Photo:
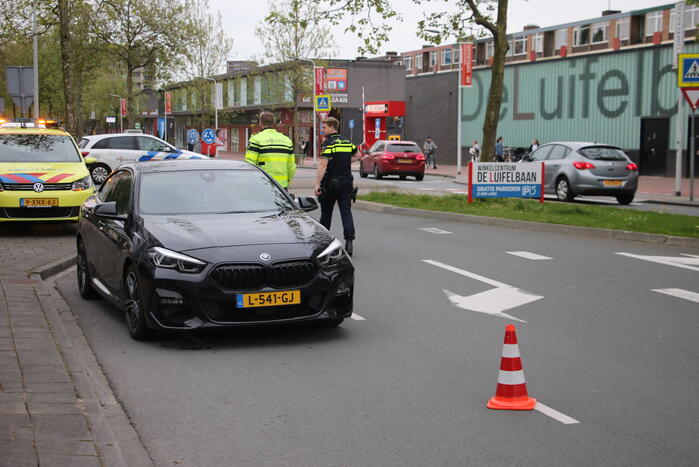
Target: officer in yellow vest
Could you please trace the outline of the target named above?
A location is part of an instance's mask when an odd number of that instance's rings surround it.
[[[288,187],[295,173],[296,167],[292,142],[288,137],[274,129],[274,115],[270,112],[261,112],[260,121],[263,129],[251,137],[247,149],[245,159],[248,162],[261,168],[271,176],[284,188]]]

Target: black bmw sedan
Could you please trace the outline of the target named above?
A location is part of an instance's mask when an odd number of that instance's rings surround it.
[[[305,212],[318,208],[315,199],[302,197],[295,200],[270,177],[258,168],[244,162],[217,160],[186,160],[124,165],[110,175],[95,195],[88,198],[81,209],[77,238],[77,274],[79,293],[86,299],[102,296],[124,310],[128,331],[134,339],[145,339],[154,330],[185,331],[203,327],[255,325],[307,321],[336,326],[352,314],[354,278],[354,268],[341,243]]]

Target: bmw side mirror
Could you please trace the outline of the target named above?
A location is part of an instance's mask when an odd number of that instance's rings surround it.
[[[301,196],[297,198],[297,204],[303,211],[308,212],[316,210],[318,208],[318,204],[315,198],[311,197],[301,197]]]
[[[94,209],[94,214],[100,217],[117,220],[125,221],[128,217],[125,215],[121,215],[117,214],[117,206],[115,200],[110,202],[106,202],[99,205]]]

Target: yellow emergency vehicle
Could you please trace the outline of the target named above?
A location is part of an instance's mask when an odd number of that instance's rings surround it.
[[[81,204],[95,191],[86,163],[95,162],[89,158],[83,158],[73,138],[64,130],[43,128],[39,125],[0,125],[0,221],[77,221]]]

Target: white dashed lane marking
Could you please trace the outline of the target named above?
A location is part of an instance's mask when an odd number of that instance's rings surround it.
[[[652,291],[663,294],[687,300],[694,302],[699,303],[699,293],[677,288],[669,288],[667,289],[651,289]]]
[[[351,315],[351,319],[359,321],[363,321],[366,320],[365,318],[361,316],[354,313]]]
[[[552,260],[552,258],[525,251],[512,251],[508,252],[505,252],[511,255],[518,256],[526,259],[535,260]]]
[[[452,232],[433,227],[429,227],[425,228],[420,228],[418,229],[429,233],[438,234],[451,234]]]
[[[538,411],[564,424],[575,424],[580,423],[578,420],[574,419],[547,406],[537,401],[535,408]]]

